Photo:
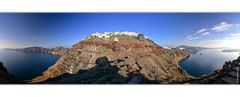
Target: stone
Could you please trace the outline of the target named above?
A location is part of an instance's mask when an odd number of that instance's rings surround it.
[[[233,77],[237,77],[237,71],[230,71],[226,74],[233,76]]]
[[[229,84],[236,84],[237,83],[237,79],[234,77],[225,76],[221,78],[221,79]]]

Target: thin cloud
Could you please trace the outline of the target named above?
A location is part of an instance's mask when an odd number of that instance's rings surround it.
[[[230,34],[230,36],[240,36],[240,33],[233,33],[235,34]]]
[[[216,33],[217,32],[226,32],[234,28],[240,28],[240,24],[237,24],[225,22],[220,22],[220,23],[213,26],[208,27],[201,29],[197,31],[193,34],[186,37],[185,39],[189,40],[193,40],[201,38],[203,36],[205,36]],[[240,33],[235,33],[237,34],[232,34],[232,36],[240,35]]]
[[[209,32],[206,32],[202,33],[202,35],[209,35],[211,33]]]
[[[233,40],[238,39],[238,37],[225,37],[224,40]]]
[[[201,29],[196,32],[197,34],[207,31],[207,29],[205,28],[203,29]]]
[[[213,25],[213,29],[212,27],[211,30],[217,32],[221,32],[226,31],[233,27],[233,24],[230,24],[226,22],[221,22],[221,23],[214,26]]]
[[[193,37],[189,38],[189,40],[195,40],[201,38],[199,37]]]
[[[240,33],[236,33],[232,34],[229,34],[229,36],[224,38],[226,40],[233,40],[240,39]]]
[[[203,29],[201,29],[196,32],[197,33],[201,33],[207,31],[207,29],[205,28]]]
[[[191,35],[187,37],[186,38],[186,39],[192,41],[190,40],[195,40],[201,38],[199,37],[194,37]]]
[[[185,38],[188,39],[192,37],[192,35],[190,35]]]

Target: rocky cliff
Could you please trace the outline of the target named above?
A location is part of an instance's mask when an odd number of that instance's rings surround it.
[[[132,32],[118,32],[116,33],[97,33],[92,35],[88,37],[76,44],[66,53],[52,66],[47,69],[42,75],[35,78],[29,83],[148,83],[152,82],[163,83],[179,83],[193,78],[187,74],[184,70],[179,67],[178,62],[188,57],[190,52],[186,50],[177,48],[171,49],[165,49],[160,46],[156,44],[151,40],[144,36],[144,35]]]
[[[11,50],[23,52],[27,52],[40,53],[50,54],[58,56],[61,56],[66,53],[69,49],[67,48],[62,47],[50,48],[36,47],[28,47],[26,48],[12,49],[5,49],[7,50]]]
[[[0,84],[8,84],[15,83],[15,81],[14,77],[10,74],[8,72],[6,68],[4,67],[2,62],[0,62]]]

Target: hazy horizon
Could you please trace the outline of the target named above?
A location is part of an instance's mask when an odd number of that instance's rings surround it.
[[[183,45],[203,47],[219,48],[222,47],[236,48],[240,48],[238,44],[240,41],[240,14],[234,13],[0,13],[0,48],[22,48],[26,47],[39,46],[49,48],[60,46],[69,47],[78,42],[82,39],[94,33],[99,32],[117,32],[126,31],[137,32],[143,34],[161,46],[172,46]]]

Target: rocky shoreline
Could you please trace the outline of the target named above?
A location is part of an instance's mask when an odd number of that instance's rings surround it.
[[[7,69],[5,68],[2,62],[0,62],[0,84],[12,84],[16,83],[14,76],[8,73]]]

